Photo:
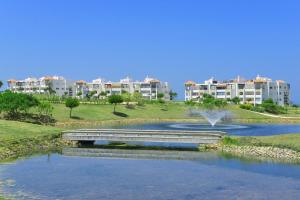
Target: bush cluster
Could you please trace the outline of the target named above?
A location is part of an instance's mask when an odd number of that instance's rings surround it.
[[[240,105],[240,108],[257,112],[262,112],[260,113],[266,112],[274,114],[282,114],[286,113],[285,108],[276,104],[272,99],[268,99],[264,101],[263,102],[261,105],[255,105],[255,106],[252,104],[244,104]]]
[[[47,102],[42,102],[40,101],[35,97],[31,95],[20,93],[14,93],[10,91],[6,91],[0,94],[0,112],[3,113],[5,118],[15,120],[29,121],[35,123],[48,123],[53,121],[52,118],[52,114],[53,108],[51,104]],[[38,114],[31,113],[31,110],[32,112],[34,107],[37,110]]]

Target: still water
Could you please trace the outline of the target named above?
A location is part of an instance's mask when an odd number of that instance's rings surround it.
[[[217,124],[214,128],[210,125],[206,124],[188,123],[151,123],[153,124],[130,125],[129,126],[117,127],[115,128],[128,128],[139,129],[170,130],[213,130],[224,131],[230,135],[247,136],[266,136],[283,134],[300,133],[300,125],[296,125],[290,124],[292,125],[278,124],[222,124]]]
[[[64,149],[61,154],[55,153],[33,157],[7,164],[0,164],[0,193],[13,199],[62,200],[100,199],[133,200],[137,199],[150,200],[161,200],[182,199],[186,200],[201,199],[271,199],[278,200],[287,199],[300,199],[300,165],[279,163],[268,161],[243,160],[214,153],[204,153],[189,151],[128,150],[90,149]],[[272,135],[294,133],[300,133],[300,125],[257,125],[218,125],[213,129],[225,131],[231,135],[255,136],[262,135]],[[122,128],[153,129],[161,130],[169,129],[208,130],[210,126],[199,124],[186,124],[160,123],[122,127]],[[162,146],[172,147],[177,145],[190,148],[196,147],[177,144],[171,144],[163,143]],[[144,145],[154,145],[151,143],[144,143]]]
[[[17,161],[13,163],[0,165],[1,193],[17,199],[41,199],[45,200],[66,199],[118,199],[122,200],[143,199],[167,200],[172,199],[275,199],[300,199],[300,166],[293,164],[283,164],[268,162],[245,161],[235,158],[230,158],[212,153],[199,153],[190,157],[185,155],[185,159],[173,157],[169,159],[155,156],[150,159],[143,156],[134,155],[124,156],[124,152],[115,151],[113,155],[101,155],[90,157],[75,155],[52,154],[39,156]],[[154,153],[150,150],[149,154]]]

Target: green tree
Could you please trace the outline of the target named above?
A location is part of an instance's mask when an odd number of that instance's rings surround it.
[[[3,83],[0,79],[0,89],[3,85]]]
[[[77,94],[78,97],[82,96],[82,91],[79,91]]]
[[[160,99],[164,98],[165,95],[162,93],[158,93],[157,96],[158,99]]]
[[[72,116],[72,112],[73,108],[75,108],[79,106],[80,104],[79,100],[75,98],[67,98],[65,102],[65,106],[69,108],[70,108],[70,119]]]
[[[37,108],[37,110],[40,116],[42,115],[51,116],[54,108],[49,102],[43,101],[41,102],[40,102]]]
[[[215,99],[212,95],[206,94],[204,94],[202,100],[201,98],[201,102],[202,106],[203,106],[207,109],[214,109],[215,105]]]
[[[98,97],[101,99],[106,99],[107,95],[107,92],[105,91],[101,91]]]
[[[14,93],[10,91],[6,91],[0,94],[0,111],[5,112],[7,113],[10,118],[14,118],[18,117],[21,112],[28,112],[29,109],[33,107],[35,107],[39,105],[39,100],[31,95],[30,95],[19,93]]]
[[[53,90],[53,86],[52,82],[46,82],[46,86],[47,86],[45,90],[46,91],[47,91],[49,95],[54,95],[57,93],[55,92],[57,91]]]
[[[115,113],[116,108],[117,104],[119,104],[123,102],[123,99],[121,95],[111,95],[110,97],[109,95],[108,101],[109,103],[114,105],[114,109],[113,112]]]
[[[91,91],[86,94],[87,99],[91,99],[96,93],[97,95],[97,91],[93,90],[95,91]]]
[[[132,95],[130,93],[126,92],[125,91],[122,95],[123,101],[126,102],[126,105],[129,106],[129,104],[132,100]]]
[[[219,108],[223,108],[227,105],[227,101],[226,100],[218,99],[217,99],[211,95],[207,94],[204,94],[202,99],[201,100],[201,106],[205,107],[204,108],[212,110],[212,109]]]
[[[170,97],[170,100],[175,100],[177,98],[178,94],[175,92],[173,92],[172,89],[169,93]]]
[[[133,101],[138,102],[136,103],[140,106],[143,106],[144,104],[144,99],[141,93],[139,92],[134,92],[132,96],[134,97],[132,97]]]

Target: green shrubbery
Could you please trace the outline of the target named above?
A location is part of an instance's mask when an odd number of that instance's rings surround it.
[[[260,113],[266,112],[274,114],[282,114],[286,113],[286,109],[284,107],[277,105],[272,99],[268,99],[264,101],[263,102],[261,105],[257,105],[255,106],[251,104],[244,104],[240,105],[240,108],[257,112],[262,112]]]
[[[272,99],[267,99],[269,100],[265,100],[262,104],[261,107],[263,107],[267,113],[268,112],[274,114],[284,114],[285,112],[285,108],[281,106],[278,106],[277,103],[276,105]]]
[[[248,110],[252,110],[254,106],[251,104],[241,104],[240,107],[242,109]]]
[[[214,109],[220,109],[226,107],[228,103],[227,104],[227,100],[218,99],[214,97],[213,96],[208,94],[204,94],[202,98],[197,102],[191,101],[185,101],[186,106],[187,105],[194,106],[204,107],[203,108],[211,110]]]
[[[6,91],[0,94],[0,112],[3,113],[3,117],[7,119],[15,120],[24,121],[35,123],[46,123],[53,122],[52,115],[53,108],[51,104],[49,103],[39,101],[37,98],[31,95],[20,93],[15,93],[8,91]],[[38,114],[34,114],[33,112],[36,108]]]
[[[7,91],[0,94],[0,111],[5,113],[8,118],[16,118],[22,113],[28,113],[29,109],[33,107],[37,107],[39,105],[39,101],[34,97],[30,95],[18,93],[13,93],[9,91]]]
[[[225,145],[238,145],[239,144],[239,140],[237,138],[233,138],[228,136],[225,136],[222,141],[222,144]]]

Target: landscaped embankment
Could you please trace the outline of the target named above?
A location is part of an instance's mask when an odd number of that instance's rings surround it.
[[[232,155],[238,156],[255,158],[260,160],[271,159],[284,161],[291,162],[299,161],[300,163],[300,152],[294,151],[294,150],[275,147],[267,146],[260,146],[262,147],[256,146],[247,146],[227,145],[222,145],[224,146],[220,146],[218,150],[224,153],[228,153]]]
[[[61,140],[61,133],[62,129],[54,127],[48,126],[43,126],[39,125],[20,122],[3,120],[0,120],[0,160],[14,158],[31,154],[38,152],[45,152],[55,150],[67,144],[66,142]]]
[[[269,159],[281,161],[286,162],[300,162],[300,134],[289,134],[285,135],[268,136],[252,137],[225,137],[222,142],[215,147],[218,151],[240,157],[248,157],[257,159],[262,160]]]

